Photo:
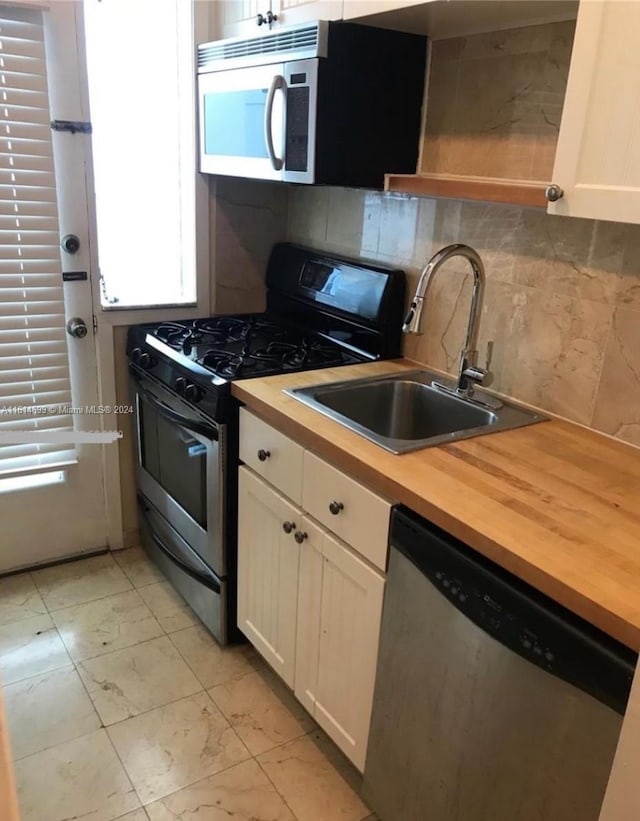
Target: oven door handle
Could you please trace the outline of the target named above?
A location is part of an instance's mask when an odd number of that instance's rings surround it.
[[[149,524],[149,534],[155,544],[166,556],[171,561],[192,578],[218,594],[222,591],[219,583],[215,578],[203,574],[189,565],[182,559],[174,554],[155,531],[149,517],[150,509],[138,493],[137,498],[139,508],[142,515]]]
[[[137,388],[144,400],[152,406],[163,416],[169,420],[178,424],[190,431],[201,435],[212,441],[218,441],[218,431],[214,426],[202,421],[192,419],[175,411],[142,386],[137,379]]]

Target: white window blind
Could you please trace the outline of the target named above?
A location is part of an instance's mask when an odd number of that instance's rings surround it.
[[[72,404],[66,338],[55,179],[51,136],[42,13],[34,9],[19,9],[0,5],[0,475],[36,470],[75,461],[75,449],[67,443],[6,443],[2,443],[3,433],[22,431],[73,431],[73,417],[63,411]]]

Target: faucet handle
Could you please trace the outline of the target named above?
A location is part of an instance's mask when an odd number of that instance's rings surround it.
[[[463,369],[462,374],[468,380],[475,383],[481,384],[487,375],[487,371],[473,364],[469,364]]]

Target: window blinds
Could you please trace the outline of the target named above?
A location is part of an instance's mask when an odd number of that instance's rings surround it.
[[[73,417],[63,410],[71,405],[70,381],[66,338],[55,180],[50,122],[42,13],[33,9],[0,7],[0,475],[26,471],[30,472],[75,461],[75,449],[67,443],[6,443],[6,433],[45,431],[73,431]]]

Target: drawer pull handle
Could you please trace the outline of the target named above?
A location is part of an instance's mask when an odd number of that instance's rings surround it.
[[[338,515],[344,508],[343,503],[333,500],[329,505],[329,511],[334,515]]]
[[[289,521],[285,521],[282,526],[285,533],[289,534],[293,531],[294,531],[296,527],[295,523]]]
[[[270,451],[262,449],[260,449],[257,454],[259,461],[264,462],[268,459],[271,455]]]
[[[308,534],[305,532],[297,530],[294,537],[298,544],[302,544],[304,540],[308,538]]]

